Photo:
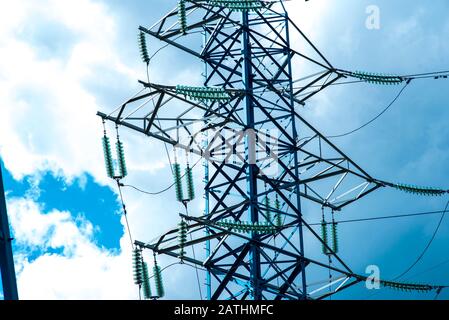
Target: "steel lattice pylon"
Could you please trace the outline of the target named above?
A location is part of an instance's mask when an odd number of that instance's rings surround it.
[[[264,2],[260,9],[235,11],[216,1],[185,1],[186,25],[181,27],[177,16],[184,14],[175,8],[151,28],[139,27],[142,32],[205,62],[205,87],[225,88],[230,100],[208,102],[192,99],[179,92],[179,88],[141,81],[147,92],[131,99],[113,114],[98,113],[102,118],[141,133],[207,160],[205,182],[206,212],[202,215],[182,216],[189,222],[189,238],[184,247],[207,245],[205,259],[195,259],[187,253],[183,261],[206,268],[208,299],[322,299],[338,291],[364,280],[352,272],[329,243],[309,225],[303,215],[303,210],[325,211],[327,216],[362,198],[382,186],[301,116],[301,109],[309,98],[345,76],[333,67],[289,18],[282,2]],[[175,228],[152,243],[135,242],[139,246],[175,258],[179,256],[180,245],[175,241],[179,229]],[[311,76],[293,81],[296,66],[306,67]],[[330,282],[316,282],[327,277],[330,270],[336,277]],[[290,44],[290,36],[303,48],[298,52]],[[244,231],[238,221],[253,225]],[[317,255],[316,250],[322,246],[327,255]],[[264,231],[256,232],[254,225],[266,227]],[[283,222],[276,224],[271,214]],[[281,205],[269,205],[266,199],[276,203]],[[182,140],[183,135],[190,138],[186,141]]]

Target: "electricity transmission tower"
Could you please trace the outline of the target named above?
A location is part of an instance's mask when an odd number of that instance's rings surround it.
[[[204,194],[205,214],[181,214],[182,223],[151,243],[136,241],[137,247],[172,257],[206,270],[206,290],[208,299],[323,299],[367,279],[358,275],[339,257],[337,227],[334,214],[386,184],[372,177],[302,117],[301,110],[307,101],[325,88],[348,76],[354,76],[368,82],[399,83],[405,80],[399,77],[356,74],[336,69],[290,19],[282,2],[250,0],[181,0],[178,6],[150,28],[140,27],[143,60],[148,64],[150,59],[145,40],[149,36],[204,63],[204,87],[159,85],[149,81],[141,82],[146,91],[132,98],[111,114],[97,113],[101,118],[163,142],[177,150],[185,150],[195,159],[205,158]],[[178,200],[187,206],[194,196],[188,181],[189,196],[185,199],[182,194],[179,168],[174,167]],[[322,219],[322,231],[319,235],[305,218],[307,211]],[[409,285],[408,289],[427,290],[432,288]],[[294,75],[304,72],[311,75],[295,80]],[[197,248],[197,256],[190,254],[191,247]]]

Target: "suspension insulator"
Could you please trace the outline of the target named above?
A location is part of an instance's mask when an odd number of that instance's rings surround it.
[[[160,298],[164,297],[165,293],[163,283],[162,276],[162,272],[160,267],[158,266],[156,260],[153,269],[154,277],[156,292],[157,296]]]
[[[338,253],[339,251],[339,246],[338,229],[338,223],[334,222],[332,222],[332,230],[333,250],[334,253]]]
[[[187,24],[186,11],[186,7],[185,0],[180,0],[178,3],[178,19],[180,27],[180,30],[183,35],[186,35],[187,31]]]
[[[431,291],[435,289],[435,287],[428,285],[415,284],[403,283],[394,282],[381,280],[380,283],[383,287],[390,288],[396,290],[411,292],[412,291],[423,292],[427,292]]]
[[[272,218],[271,207],[271,202],[268,196],[265,196],[264,202],[265,206],[266,220],[271,223],[272,222]]]
[[[188,200],[192,201],[193,200],[195,199],[195,190],[193,178],[193,171],[189,164],[188,163],[186,170],[186,178],[187,188]]]
[[[122,178],[126,177],[128,174],[125,158],[124,148],[123,144],[119,139],[116,144],[117,157],[119,170],[120,176]]]
[[[325,220],[323,219],[321,223],[321,236],[323,241],[322,250],[323,254],[326,254],[326,256],[329,252],[328,248],[325,246],[329,246],[328,231],[327,224]]]
[[[135,248],[133,251],[133,269],[134,283],[137,285],[141,285],[143,282],[143,277],[142,258],[142,252],[139,248]]]
[[[401,191],[418,195],[429,196],[441,196],[447,193],[449,191],[440,189],[428,187],[423,187],[410,185],[402,184],[388,184],[390,183],[386,184],[396,189]]]
[[[231,97],[225,89],[221,88],[200,87],[184,86],[178,85],[176,88],[176,93],[182,95],[186,96],[195,101],[210,102],[228,102]]]
[[[181,178],[181,168],[179,164],[178,163],[174,163],[173,166],[173,172],[175,187],[176,197],[179,202],[181,202],[184,200],[183,197],[182,176]]]
[[[188,226],[184,219],[179,223],[178,228],[178,238],[180,250],[179,253],[179,258],[182,259],[184,258],[186,252],[185,252],[184,248],[187,241],[187,236]]]
[[[140,31],[138,38],[138,42],[142,61],[148,65],[150,61],[150,59],[147,46],[146,37],[145,33],[142,31]]]
[[[263,2],[259,0],[209,0],[209,4],[216,6],[229,8],[230,10],[237,11],[254,11],[259,9],[263,7]]]
[[[382,74],[370,73],[357,71],[352,73],[351,72],[351,76],[359,79],[366,82],[374,84],[387,85],[396,85],[402,83],[405,79],[401,77],[393,75],[386,75]]]
[[[142,281],[143,279],[142,287],[144,298],[145,299],[147,300],[151,298],[152,294],[151,292],[151,288],[149,279],[149,275],[147,263],[143,262],[142,265]]]
[[[107,174],[109,178],[114,178],[114,167],[112,157],[111,146],[109,138],[105,135],[102,139],[102,142],[104,154],[105,164]]]

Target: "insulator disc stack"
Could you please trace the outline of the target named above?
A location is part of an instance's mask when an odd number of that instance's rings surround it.
[[[161,268],[157,265],[157,261],[155,260],[153,269],[154,277],[156,292],[157,296],[160,298],[164,297],[165,295],[164,287],[163,283],[162,274]]]
[[[210,102],[220,102],[224,103],[229,101],[231,97],[225,89],[221,88],[199,87],[186,86],[178,85],[176,88],[176,93],[182,95],[186,96],[195,101]]]
[[[333,246],[332,246],[334,254],[339,252],[339,243],[338,226],[338,222],[337,224],[334,220],[332,223],[332,236]]]
[[[147,46],[146,37],[145,33],[142,31],[140,31],[138,37],[138,42],[142,61],[148,65],[150,61],[150,59]]]
[[[118,164],[120,176],[122,178],[126,177],[128,174],[125,158],[124,148],[123,143],[119,140],[117,140],[116,147]]]
[[[178,228],[178,238],[180,250],[179,253],[179,258],[182,259],[184,258],[186,252],[184,250],[187,239],[188,226],[185,220],[184,219],[179,223]]]
[[[263,7],[263,5],[262,1],[258,0],[208,0],[209,4],[216,6],[229,8],[230,10],[237,11],[254,11],[259,9]]]
[[[401,184],[386,184],[396,189],[401,191],[418,195],[429,196],[441,196],[447,193],[449,191],[436,188],[428,187],[423,187],[411,185]]]
[[[190,200],[191,201],[195,199],[195,189],[193,177],[193,171],[189,164],[187,164],[186,171],[186,175],[187,190],[188,200]]]
[[[265,234],[273,234],[277,232],[277,228],[268,222],[264,223],[251,223],[246,221],[242,222],[240,221],[236,221],[232,222],[227,220],[222,220],[224,221],[216,222],[216,225],[223,228],[228,228],[237,233],[246,234],[250,233]]]
[[[143,262],[142,263],[142,287],[144,298],[145,299],[147,300],[151,298],[152,294],[151,292],[151,288],[149,278],[148,266],[147,263]]]
[[[177,201],[181,202],[184,200],[183,197],[182,177],[181,176],[181,167],[179,163],[174,163],[173,166],[173,172],[175,187],[175,189]]]
[[[112,156],[110,140],[109,139],[105,134],[103,138],[102,137],[102,142],[104,154],[105,164],[106,171],[109,178],[114,178],[114,168]]]
[[[185,0],[179,0],[178,5],[178,19],[180,27],[180,30],[183,35],[186,35],[187,31],[187,24],[186,11],[186,7]]]
[[[392,75],[388,75],[376,73],[371,73],[365,72],[358,71],[351,73],[351,77],[352,76],[366,82],[374,84],[387,85],[396,85],[402,83],[404,80],[404,78],[398,76]]]
[[[134,282],[135,284],[140,286],[143,282],[143,276],[142,257],[142,253],[141,249],[137,248],[136,247],[133,251],[133,272]]]
[[[328,232],[327,223],[324,219],[323,219],[321,223],[321,237],[324,243],[323,242],[322,248],[322,252],[327,255],[329,252],[328,248],[325,246],[329,246]]]

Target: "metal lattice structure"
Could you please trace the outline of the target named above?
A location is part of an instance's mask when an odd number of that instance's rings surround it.
[[[338,255],[336,225],[331,223],[334,243],[330,245],[326,234],[318,234],[304,218],[304,209],[323,214],[323,225],[327,226],[331,215],[383,186],[302,117],[301,110],[308,100],[330,85],[348,75],[333,66],[289,18],[282,2],[260,2],[241,7],[230,6],[231,1],[184,1],[150,28],[139,27],[142,33],[205,63],[204,88],[170,86],[141,81],[146,91],[129,100],[112,114],[99,113],[100,117],[189,153],[195,158],[205,158],[204,194],[206,209],[203,215],[181,215],[188,224],[188,239],[184,233],[182,245],[177,240],[179,229],[175,227],[152,243],[136,242],[138,247],[150,249],[156,253],[178,258],[182,250],[182,261],[207,269],[207,299],[322,299],[362,281]],[[206,246],[205,259],[193,258],[188,248]],[[296,66],[303,68],[311,75],[294,81]],[[321,283],[317,280],[328,277],[329,271],[333,273],[334,281]],[[326,255],[316,254],[321,246]],[[149,61],[147,52],[144,61]]]

